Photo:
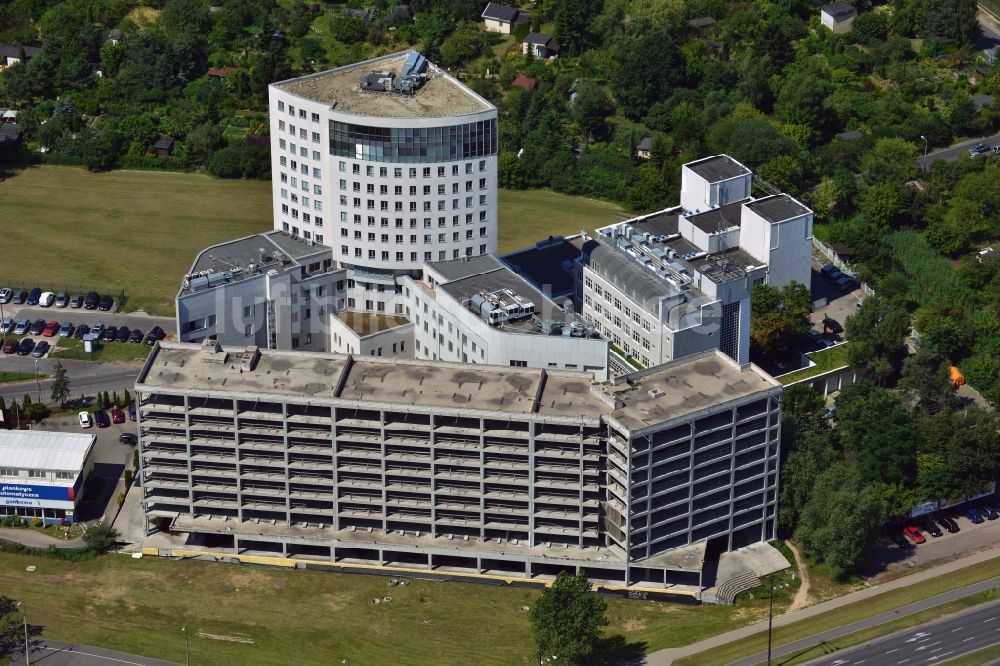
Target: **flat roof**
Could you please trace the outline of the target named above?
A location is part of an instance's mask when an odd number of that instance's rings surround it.
[[[351,311],[340,311],[335,315],[356,333],[362,336],[370,335],[401,326],[407,325],[410,323],[406,318],[385,314]]]
[[[439,285],[438,288],[460,302],[464,302],[482,291],[491,292],[502,289],[508,289],[529,300],[534,304],[536,314],[543,318],[563,315],[563,308],[533,286],[520,276],[506,267],[500,267],[492,271],[471,276]]]
[[[240,371],[240,358],[244,348],[216,347],[219,351],[193,343],[160,342],[137,379],[137,391],[169,390],[231,396],[240,393],[257,396],[294,397],[318,403],[349,401],[353,403],[392,404],[426,409],[451,408],[490,412],[504,412],[569,418],[595,424],[604,403],[590,393],[591,373],[567,370],[549,370],[348,355],[344,354],[272,350],[262,349],[253,369]]]
[[[616,379],[617,385],[603,385],[602,389],[625,404],[612,412],[609,419],[627,431],[641,430],[652,425],[686,416],[703,410],[769,390],[780,390],[780,383],[752,364],[740,365],[719,350],[715,349],[701,354],[693,355],[641,372]]]
[[[690,169],[710,182],[717,182],[751,174],[750,170],[746,167],[727,155],[716,155],[683,165]]]
[[[753,211],[770,223],[777,223],[809,213],[810,210],[787,194],[782,193],[758,199],[746,204],[747,208]]]
[[[210,271],[217,273],[231,273],[231,283],[274,269],[281,269],[288,266],[299,266],[299,260],[324,254],[332,256],[330,248],[320,245],[310,245],[304,241],[284,234],[278,230],[232,240],[205,248],[196,257],[187,275]],[[191,289],[182,282],[181,293],[191,293]],[[248,270],[251,264],[256,268],[253,272]],[[260,258],[263,249],[264,260]]]
[[[447,75],[431,64],[428,71],[430,76],[425,84],[412,95],[389,92],[367,92],[360,88],[361,77],[374,71],[392,71],[399,75],[406,59],[413,51],[404,51],[294,79],[273,83],[275,87],[310,100],[330,105],[337,112],[366,116],[396,118],[411,118],[457,116],[495,109],[494,106],[457,80]]]
[[[11,467],[19,469],[34,469],[75,472],[81,471],[96,439],[94,435],[85,433],[71,433],[40,431],[0,431],[0,467]]]
[[[640,232],[646,232],[656,235],[664,235],[671,236],[679,233],[679,208],[672,208],[648,215],[644,217],[628,221],[629,226]]]
[[[489,254],[476,256],[428,263],[429,267],[446,280],[452,281],[494,270],[503,266],[497,258]]]
[[[688,221],[698,229],[707,234],[714,234],[727,229],[741,226],[741,208],[744,203],[750,202],[751,198],[747,198],[695,214],[685,216]]]
[[[688,262],[696,270],[704,275],[717,284],[721,284],[734,280],[743,279],[749,269],[762,267],[767,264],[757,259],[741,248],[737,247],[724,252],[705,256]]]
[[[574,243],[579,237],[569,240],[560,236],[555,236],[537,243],[531,247],[518,250],[504,256],[503,260],[511,266],[515,272],[522,276],[537,288],[556,295],[571,293],[574,288],[573,268],[568,264],[573,264],[582,254],[581,249],[582,243]]]

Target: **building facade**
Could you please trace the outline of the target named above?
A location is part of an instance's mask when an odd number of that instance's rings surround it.
[[[497,208],[497,112],[494,106],[411,50],[271,85],[269,91],[274,219],[275,230],[329,247],[337,266],[391,276],[418,272],[424,262],[487,254],[496,250]]]
[[[192,545],[205,540],[235,553],[272,554],[309,561],[531,578],[552,576],[564,569],[585,571],[595,580],[627,585],[650,584],[700,593],[706,548],[727,550],[772,538],[775,527],[781,386],[753,366],[737,364],[715,351],[604,384],[581,372],[462,364],[167,343],[156,346],[137,381],[143,507],[149,524],[188,534]]]
[[[93,453],[95,436],[86,434],[35,431],[0,431],[0,516],[19,516],[27,520],[38,518],[49,524],[72,523],[77,521],[77,507],[85,491],[94,464]]]

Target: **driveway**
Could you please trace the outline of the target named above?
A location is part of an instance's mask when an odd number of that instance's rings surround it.
[[[825,258],[814,255],[812,262],[811,291],[811,298],[813,303],[826,299],[826,305],[814,309],[810,317],[813,327],[822,334],[824,317],[829,317],[844,327],[847,318],[857,311],[859,300],[864,297],[864,292],[859,289],[849,292],[844,292],[839,289],[830,278],[823,274],[820,269],[826,262]],[[826,337],[835,341],[840,341],[844,339],[842,333],[838,335],[831,332]]]

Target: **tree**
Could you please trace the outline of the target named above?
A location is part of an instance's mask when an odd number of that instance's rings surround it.
[[[771,357],[779,357],[785,353],[793,343],[808,333],[810,326],[811,303],[809,289],[800,283],[794,281],[780,289],[766,284],[755,287],[751,295],[751,341],[762,354]]]
[[[977,20],[977,0],[935,0],[927,3],[926,22],[926,35],[944,37],[954,39],[967,46],[974,46],[980,35],[980,29]]]
[[[54,377],[51,389],[50,399],[54,402],[59,402],[60,406],[64,406],[66,400],[70,394],[70,387],[67,370],[58,360],[54,369]]]
[[[574,576],[562,570],[551,587],[545,589],[529,614],[533,635],[539,655],[556,657],[554,664],[586,664],[595,651],[602,627],[608,624],[606,616],[607,602],[591,592],[591,584],[583,571]]]
[[[779,526],[783,533],[790,534],[796,529],[800,513],[810,499],[816,479],[839,458],[833,446],[833,430],[827,426],[822,417],[825,404],[823,399],[808,383],[789,386],[784,392],[782,415],[781,448],[784,459],[781,468],[781,493],[779,505]]]
[[[856,16],[851,26],[851,36],[858,42],[867,46],[872,47],[876,46],[882,42],[887,38],[889,25],[885,14],[878,12],[865,12]]]
[[[589,81],[582,81],[578,87],[571,109],[571,115],[584,134],[589,138],[598,138],[604,136],[606,132],[605,119],[614,113],[614,104],[604,87]]]
[[[890,183],[898,186],[915,178],[918,173],[918,150],[916,145],[900,138],[884,138],[877,141],[873,150],[863,157],[861,163],[862,172],[865,182],[870,185],[877,183]]]
[[[17,609],[17,603],[14,599],[0,594],[0,649],[7,645],[14,644],[18,642],[22,637],[23,624],[20,615]]]
[[[636,21],[629,25],[629,30],[619,35],[612,48],[615,63],[618,70],[611,80],[611,89],[619,106],[625,115],[635,120],[644,116],[650,105],[668,95],[680,81],[683,70],[683,59],[673,40],[667,32],[644,21]]]
[[[926,413],[935,413],[944,409],[958,408],[959,402],[954,385],[950,378],[949,371],[950,361],[932,346],[921,346],[917,352],[904,360],[900,383],[900,387],[910,393],[917,401],[917,406]]]
[[[98,553],[104,553],[114,548],[120,536],[119,532],[110,524],[102,522],[93,525],[88,528],[83,538],[87,548]]]
[[[836,400],[837,434],[843,446],[857,462],[858,470],[864,482],[909,485],[914,481],[916,473],[916,456],[921,440],[920,433],[910,412],[906,408],[898,394],[892,393],[867,381],[862,380],[841,390]]]
[[[851,341],[848,351],[848,360],[852,365],[870,376],[881,384],[891,383],[897,376],[907,352],[904,342],[910,328],[910,316],[898,303],[889,301],[881,297],[875,296],[866,299],[861,308],[845,322],[845,331],[847,339]]]
[[[799,526],[795,533],[795,539],[807,555],[825,561],[836,577],[841,578],[855,570],[864,560],[876,541],[887,514],[879,496],[874,488],[864,483],[857,468],[847,461],[839,461],[826,469],[815,482],[808,502],[803,510]]]

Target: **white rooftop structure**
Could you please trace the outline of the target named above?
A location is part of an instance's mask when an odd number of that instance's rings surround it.
[[[78,472],[82,469],[96,439],[94,435],[71,433],[32,431],[0,431],[0,467],[11,468],[51,470],[57,471]]]

